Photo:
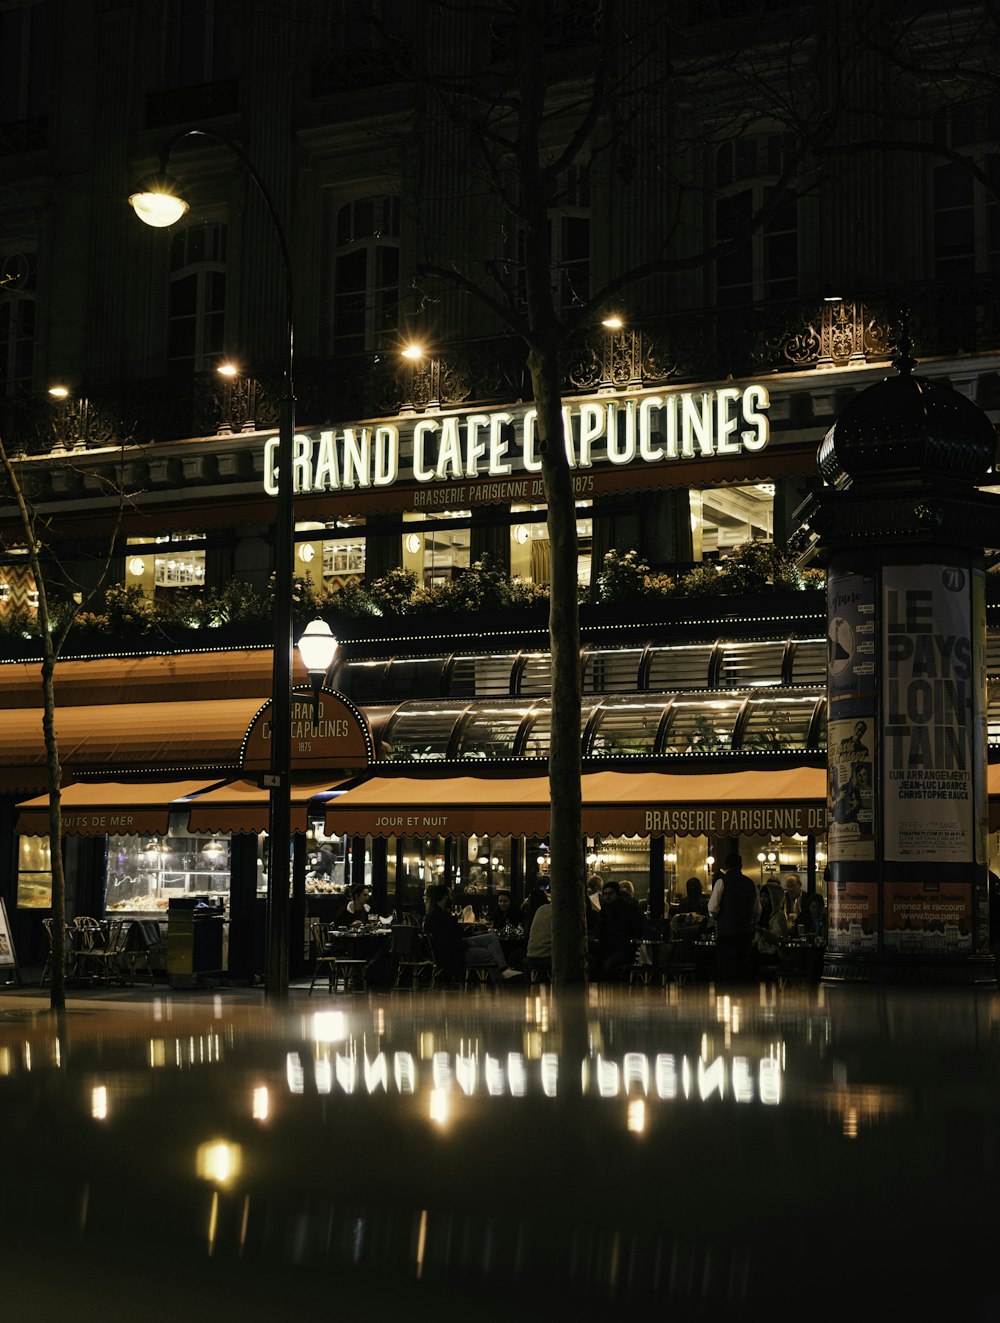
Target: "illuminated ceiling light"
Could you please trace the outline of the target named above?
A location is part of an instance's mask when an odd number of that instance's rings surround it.
[[[57,384],[50,387],[48,391],[49,395],[58,400],[65,400],[70,394],[69,388],[63,385]]]
[[[405,539],[405,548],[408,553],[415,554],[419,552],[421,548],[421,539],[419,534],[415,533],[409,533]]]
[[[624,325],[624,321],[620,315],[616,313],[612,313],[602,319],[602,326],[609,330],[617,331],[623,329]]]
[[[144,223],[154,228],[165,228],[175,223],[189,210],[189,204],[178,193],[177,187],[172,179],[163,172],[151,176],[141,182],[137,190],[130,195],[128,200],[139,219]]]
[[[425,351],[423,346],[416,342],[409,342],[401,351],[402,356],[410,361],[418,361],[425,357]]]
[[[843,302],[843,297],[838,294],[830,294],[823,296],[823,302],[829,304],[835,304]]]
[[[217,366],[216,371],[222,376],[228,378],[233,378],[237,376],[239,372],[238,366],[230,362],[224,362]]]
[[[519,545],[523,545],[528,542],[530,535],[529,529],[523,523],[515,526],[513,533],[513,540]]]
[[[298,554],[301,561],[307,564],[311,562],[314,558],[316,553],[314,544],[310,543],[304,543],[300,545]]]
[[[145,563],[143,558],[139,556],[133,556],[129,562],[129,570],[131,574],[137,577],[143,575],[145,568]]]

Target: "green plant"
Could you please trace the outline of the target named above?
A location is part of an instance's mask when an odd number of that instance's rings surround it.
[[[623,553],[611,548],[605,555],[597,582],[597,600],[604,603],[635,600],[646,593],[646,579],[650,572],[650,566],[640,559],[636,551],[631,549]]]
[[[726,581],[725,591],[732,594],[750,594],[768,590],[798,589],[800,585],[799,577],[793,557],[776,543],[750,539],[736,547],[722,563],[720,570]]]
[[[36,637],[38,633],[37,621],[34,615],[24,606],[19,606],[0,611],[0,639],[17,640]]]
[[[822,567],[812,566],[799,571],[799,578],[802,588],[806,590],[823,589],[826,585],[826,571]]]
[[[368,588],[368,595],[374,613],[380,615],[397,615],[406,614],[411,608],[413,599],[417,586],[417,574],[397,566],[381,578],[372,582]]]
[[[114,633],[147,633],[154,620],[153,605],[145,596],[140,585],[115,584],[108,587],[105,592],[104,613],[107,617],[109,630]]]
[[[693,597],[721,595],[727,591],[726,579],[713,562],[703,562],[684,574],[676,587],[681,596]]]

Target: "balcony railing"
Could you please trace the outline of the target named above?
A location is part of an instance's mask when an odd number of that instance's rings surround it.
[[[960,356],[1000,348],[1000,277],[986,276],[963,284],[929,283],[833,301],[815,299],[671,313],[619,331],[590,330],[565,343],[562,356],[563,389],[566,395],[734,378],[822,367],[884,363],[890,359],[904,314],[917,357]],[[90,427],[46,399],[12,397],[0,404],[0,424],[15,447],[35,453],[133,440],[147,442],[275,426],[282,379],[278,369],[228,383],[213,372],[191,379],[161,379],[102,385],[89,391]],[[443,346],[437,356],[412,364],[387,353],[300,360],[295,377],[299,425],[308,426],[464,405],[488,406],[531,398],[523,343],[510,336]]]

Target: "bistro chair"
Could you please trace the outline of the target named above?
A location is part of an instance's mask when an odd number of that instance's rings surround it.
[[[93,917],[79,915],[74,918],[72,926],[73,945],[72,977],[97,976],[101,963],[99,957],[95,958],[94,953],[100,949],[104,941],[104,933],[101,923]]]
[[[635,942],[634,959],[627,969],[627,982],[630,989],[636,985],[649,986],[656,972],[655,959],[652,948],[656,944],[640,941]]]
[[[325,970],[328,983],[328,990],[331,994],[339,984],[345,993],[359,986],[363,991],[367,986],[367,961],[350,955],[343,942],[338,943],[332,924],[313,918],[310,922],[310,930],[316,953],[312,979],[309,990],[311,996],[318,975]]]
[[[391,955],[395,958],[396,966],[393,988],[398,989],[406,977],[410,977],[410,985],[413,990],[425,985],[429,988],[435,987],[439,971],[435,963],[429,940],[419,928],[411,924],[393,925],[391,936]]]
[[[54,921],[52,917],[47,917],[41,922],[49,941],[49,947],[41,975],[40,984],[44,985],[47,979],[51,977],[52,971],[52,938]],[[73,942],[73,931],[69,925],[65,925],[65,957],[66,976],[70,977],[73,970],[75,956]]]
[[[109,921],[104,938],[104,944],[100,946],[95,945],[88,953],[88,961],[95,977],[102,982],[126,981],[127,951],[128,935],[132,920],[114,919]]]
[[[661,984],[665,987],[672,980],[679,988],[694,977],[696,967],[693,949],[689,943],[673,941],[662,943],[659,952],[659,973]]]
[[[552,968],[551,958],[526,956],[523,961],[524,972],[528,975],[529,985],[538,985],[544,983],[551,984]]]

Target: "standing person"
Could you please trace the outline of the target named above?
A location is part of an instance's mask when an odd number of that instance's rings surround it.
[[[727,857],[723,874],[715,883],[708,905],[708,915],[716,920],[717,932],[717,978],[720,986],[751,982],[751,960],[753,932],[762,911],[757,888],[751,879],[742,873],[742,856],[734,852]]]

